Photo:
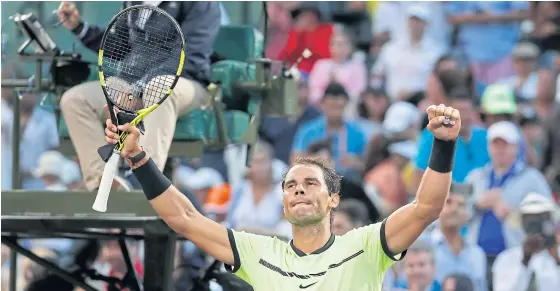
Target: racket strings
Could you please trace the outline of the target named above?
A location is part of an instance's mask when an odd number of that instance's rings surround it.
[[[106,81],[106,91],[113,102],[123,109],[130,111],[134,111],[151,106],[159,102],[168,95],[169,90],[174,86],[177,70],[180,60],[182,45],[182,39],[171,19],[155,10],[144,8],[134,9],[120,16],[114,23],[104,43],[104,50],[110,53],[103,54],[103,71]]]

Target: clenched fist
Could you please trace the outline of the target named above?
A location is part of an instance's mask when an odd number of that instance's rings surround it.
[[[437,139],[444,140],[448,141],[457,139],[461,126],[460,114],[458,110],[451,107],[446,106],[443,104],[437,105],[439,106],[432,105],[427,108],[429,123],[427,127]]]

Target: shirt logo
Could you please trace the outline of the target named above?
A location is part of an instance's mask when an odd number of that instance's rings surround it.
[[[314,283],[307,285],[303,286],[305,285],[301,284],[299,286],[300,289],[305,289],[316,284],[317,283],[319,282],[314,282]]]

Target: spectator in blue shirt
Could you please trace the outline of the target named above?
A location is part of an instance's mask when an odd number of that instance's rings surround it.
[[[487,149],[486,130],[476,127],[472,123],[472,117],[474,113],[472,97],[467,90],[457,89],[450,93],[450,106],[457,109],[461,112],[462,125],[458,140],[456,147],[455,160],[452,176],[454,182],[463,182],[469,172],[474,169],[484,166],[489,160]],[[433,135],[426,129],[421,132],[418,144],[419,148],[415,164],[416,168],[420,171],[416,174],[422,174],[427,168],[433,140]]]
[[[324,116],[309,122],[301,127],[296,134],[292,148],[292,160],[300,156],[307,155],[309,146],[318,141],[331,137],[333,141],[332,154],[337,170],[344,175],[358,173],[362,172],[364,166],[362,157],[366,143],[366,137],[358,125],[344,119],[344,112],[349,100],[348,94],[340,84],[332,83],[326,88],[324,96],[321,102],[321,106]]]
[[[513,71],[513,66],[511,58],[511,52],[518,39],[520,22],[528,17],[529,4],[525,1],[489,1],[481,2],[468,1],[464,2],[449,2],[445,3],[450,23],[458,28],[458,45],[461,52],[469,63],[481,92],[485,86],[493,83],[499,79],[510,75]]]
[[[461,237],[461,228],[466,224],[469,212],[467,205],[467,198],[470,193],[464,192],[460,193],[458,188],[453,185],[446,203],[440,215],[439,222],[439,230],[442,234],[434,240],[434,254],[436,265],[436,280],[442,283],[445,277],[454,273],[461,273],[467,275],[475,285],[475,290],[479,291],[483,291],[487,290],[486,274],[486,257],[483,250],[477,245],[466,241]]]
[[[543,175],[536,169],[528,166],[517,158],[516,155],[521,138],[519,131],[513,123],[506,121],[502,121],[492,125],[488,130],[488,145],[491,161],[488,165],[472,171],[465,180],[473,186],[473,202],[475,206],[475,211],[469,227],[468,240],[473,243],[477,243],[485,251],[488,261],[487,265],[489,270],[496,256],[506,249],[512,247],[519,246],[522,242],[524,234],[521,228],[506,222],[512,211],[518,208],[522,200],[532,192],[538,193],[548,199],[552,200],[551,191]],[[492,276],[486,277],[490,281]]]

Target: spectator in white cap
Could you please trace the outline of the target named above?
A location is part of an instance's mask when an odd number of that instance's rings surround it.
[[[560,290],[560,259],[559,255],[560,247],[559,243],[560,231],[559,223],[560,219],[560,209],[550,200],[537,193],[531,193],[522,201],[518,210],[522,227],[526,235],[523,245],[508,249],[500,254],[497,258],[493,268],[493,286],[495,291],[553,291]]]
[[[181,184],[188,189],[195,195],[196,199],[200,204],[205,205],[208,199],[208,195],[212,189],[219,186],[224,184],[224,180],[220,173],[216,170],[212,168],[203,167],[191,173],[188,171],[182,170],[184,171],[178,173],[177,180],[181,181]]]
[[[62,177],[62,182],[67,186],[68,190],[86,189],[82,177],[80,168],[78,164],[74,160],[67,159],[65,164],[63,165],[62,170],[64,174]]]
[[[45,189],[49,191],[64,191],[68,189],[63,181],[64,173],[64,167],[68,160],[60,153],[56,151],[49,151],[42,154],[39,159],[38,163],[38,167],[34,171],[34,176],[41,179],[45,185]]]
[[[402,140],[415,140],[418,131],[420,118],[420,114],[416,106],[410,103],[402,101],[398,101],[390,105],[385,115],[383,122],[383,128],[387,137]]]
[[[552,199],[551,191],[544,177],[537,169],[533,168],[516,158],[518,147],[521,141],[521,136],[518,129],[512,122],[502,121],[492,124],[488,130],[488,149],[491,160],[489,164],[481,168],[473,170],[468,176],[466,181],[472,184],[474,189],[473,198],[475,205],[475,212],[468,234],[471,241],[479,244],[485,252],[488,260],[488,267],[491,267],[495,257],[508,248],[521,245],[523,237],[522,229],[503,223],[512,212],[519,207],[521,202],[528,194],[533,192],[538,193],[548,199]]]
[[[373,75],[372,86],[377,87],[384,82],[389,97],[393,100],[399,100],[406,101],[416,94],[425,90],[428,78],[430,75],[436,62],[443,53],[437,45],[431,39],[424,37],[424,31],[427,23],[430,17],[429,10],[420,5],[412,5],[407,8],[408,24],[408,39],[395,39],[391,41],[383,46],[373,69]]]

